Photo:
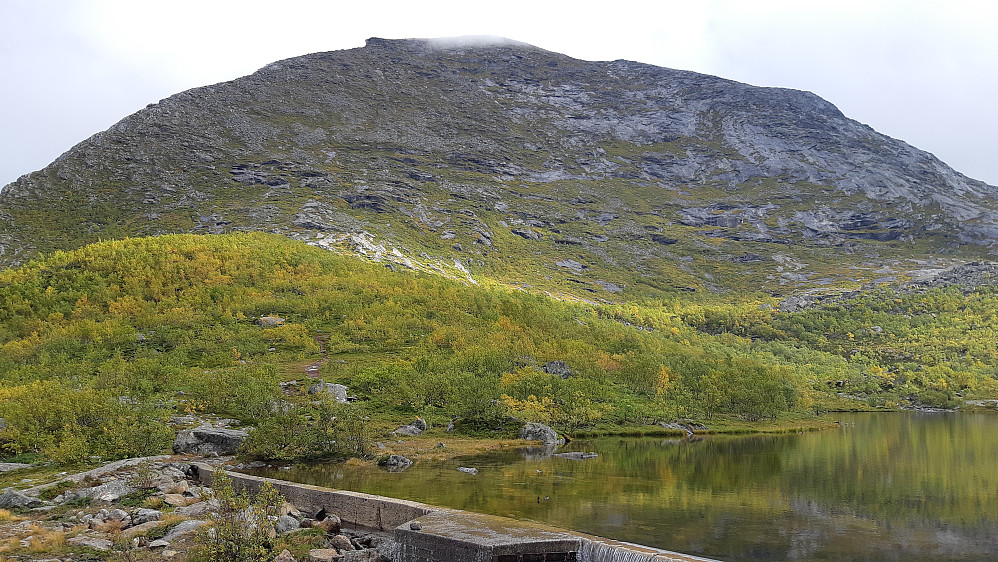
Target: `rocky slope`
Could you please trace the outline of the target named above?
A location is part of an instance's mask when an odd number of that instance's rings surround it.
[[[998,237],[997,188],[963,176],[928,154],[843,116],[833,105],[809,92],[751,86],[711,76],[625,61],[586,62],[511,41],[370,40],[364,48],[307,55],[274,63],[247,77],[178,94],[150,106],[74,147],[43,170],[22,177],[0,193],[0,265],[18,264],[41,251],[79,246],[95,239],[185,231],[270,230],[328,247],[457,277],[483,277],[600,300],[662,291],[765,287],[775,291],[867,280],[915,267],[908,258],[932,259],[934,267],[981,257]]]

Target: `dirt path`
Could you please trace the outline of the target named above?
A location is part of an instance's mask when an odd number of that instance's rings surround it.
[[[313,340],[319,345],[321,356],[321,358],[314,362],[305,366],[305,375],[311,378],[319,378],[319,371],[321,366],[328,362],[328,355],[326,351],[326,343],[329,337],[328,335],[316,335]]]

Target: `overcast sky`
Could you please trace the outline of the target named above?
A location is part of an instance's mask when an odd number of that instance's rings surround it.
[[[800,0],[661,0],[608,2],[524,0],[493,2],[411,0],[407,1],[203,0],[0,0],[0,186],[45,165],[80,141],[149,104],[179,91],[244,76],[275,60],[309,53],[362,46],[369,36],[389,38],[499,35],[586,60],[626,59],[716,75],[758,85],[810,90],[837,105],[846,115],[932,153],[966,175],[998,185],[998,2],[979,0],[837,0],[832,2]]]

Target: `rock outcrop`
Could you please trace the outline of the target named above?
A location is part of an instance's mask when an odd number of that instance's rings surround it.
[[[541,442],[545,445],[555,445],[564,444],[564,438],[559,438],[556,431],[550,427],[536,422],[527,422],[521,430],[519,436],[521,439]]]
[[[210,455],[230,455],[235,454],[238,448],[248,436],[248,432],[244,430],[214,427],[206,424],[193,429],[183,430],[178,433],[173,445],[174,452],[178,454],[186,453],[205,456]]]

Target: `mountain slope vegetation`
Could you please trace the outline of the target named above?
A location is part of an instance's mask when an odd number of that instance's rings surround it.
[[[722,426],[725,420],[799,419],[819,410],[853,404],[838,393],[863,393],[869,405],[895,406],[915,395],[944,405],[958,397],[998,392],[992,329],[998,298],[990,286],[964,293],[944,288],[921,294],[867,297],[826,309],[784,314],[755,300],[704,302],[660,299],[625,305],[599,305],[562,301],[497,284],[478,286],[412,270],[399,272],[272,234],[180,235],[108,241],[50,255],[0,273],[0,442],[6,455],[41,454],[63,461],[130,456],[162,450],[173,438],[166,419],[184,412],[218,414],[258,426],[248,450],[267,458],[329,458],[364,453],[364,439],[420,416],[436,426],[454,420],[459,431],[504,436],[524,420],[548,422],[568,432],[636,430],[661,422],[687,418]],[[317,380],[346,384],[355,400],[348,405],[305,392]],[[546,372],[554,361],[564,361],[569,371]],[[879,336],[889,331],[898,344],[888,344]]]

